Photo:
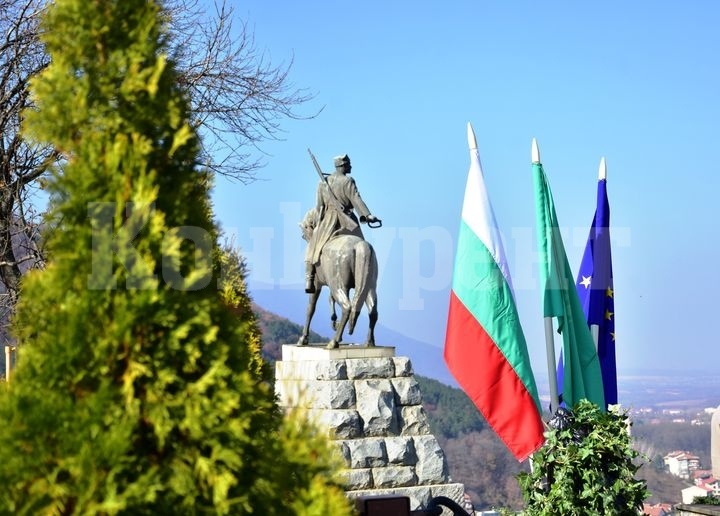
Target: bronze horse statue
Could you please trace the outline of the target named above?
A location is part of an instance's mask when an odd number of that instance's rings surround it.
[[[375,346],[374,329],[378,318],[376,289],[378,270],[377,260],[373,247],[365,240],[355,235],[341,234],[333,237],[323,246],[315,276],[315,292],[309,295],[309,300],[306,312],[306,319],[302,334],[298,341],[297,346],[307,345],[310,325],[322,287],[327,286],[330,291],[330,301],[332,313],[332,324],[335,334],[327,347],[331,349],[339,347],[346,325],[349,334],[353,334],[360,310],[364,303],[368,309],[369,325],[365,346]],[[315,208],[307,212],[300,226],[307,240],[314,229]],[[342,308],[339,322],[335,310],[336,302]],[[352,298],[349,296],[352,289]]]

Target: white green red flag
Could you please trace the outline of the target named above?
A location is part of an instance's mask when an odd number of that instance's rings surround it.
[[[471,161],[466,187],[456,253],[444,351],[444,357],[451,373],[496,433],[519,461],[523,461],[544,444],[541,407],[526,345],[516,306],[507,262],[500,234],[488,196],[472,127],[468,123],[468,137]]]

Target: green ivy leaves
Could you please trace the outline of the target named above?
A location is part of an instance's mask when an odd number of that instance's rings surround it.
[[[596,514],[611,515],[636,515],[648,493],[645,481],[634,479],[640,465],[636,460],[640,454],[631,447],[630,426],[627,414],[616,411],[601,412],[595,404],[583,399],[573,409],[569,425],[561,429],[553,429],[546,433],[546,445],[533,456],[532,473],[521,473],[518,477],[527,507],[525,513],[532,515],[554,515],[561,514],[584,515]]]

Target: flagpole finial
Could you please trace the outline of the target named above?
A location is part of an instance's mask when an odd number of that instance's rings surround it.
[[[598,179],[601,180],[606,180],[607,176],[607,169],[605,159],[606,158],[602,157],[600,162],[598,174]]]
[[[467,133],[468,143],[470,150],[477,150],[477,144],[476,137],[474,131],[470,122],[468,122],[467,127]]]
[[[535,138],[533,138],[532,141],[532,150],[531,148],[532,163],[540,163],[540,155],[538,146],[537,142]]]

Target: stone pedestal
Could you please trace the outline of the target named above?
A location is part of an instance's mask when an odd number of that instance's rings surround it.
[[[346,481],[346,492],[350,498],[370,496],[409,496],[411,510],[424,509],[432,498],[443,495],[462,505],[464,492],[463,484],[450,482],[445,454],[431,432],[422,403],[422,396],[408,357],[395,357],[395,347],[342,346],[337,349],[326,349],[324,344],[312,344],[304,347],[285,345],[282,349],[282,361],[276,362],[276,390],[282,406],[288,408],[302,407],[323,428],[327,428],[347,467],[342,473]]]

